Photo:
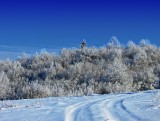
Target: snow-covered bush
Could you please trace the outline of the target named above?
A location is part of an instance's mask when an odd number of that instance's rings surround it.
[[[132,87],[133,79],[126,65],[124,65],[121,61],[116,59],[113,63],[114,64],[110,65],[112,64],[108,65],[108,67],[106,71],[106,76],[108,83],[109,81],[111,85],[112,84],[111,88],[114,87],[113,85],[117,86],[115,87],[117,88],[113,88],[112,91],[113,92],[123,92],[132,91]]]
[[[6,72],[1,71],[0,74],[0,99],[5,99],[9,96],[10,90],[10,85],[9,80],[6,74],[4,73]]]
[[[134,82],[133,80],[134,89],[137,90],[148,90],[153,89],[155,88],[154,83],[158,81],[158,77],[154,74],[153,69],[154,68],[147,68],[143,69],[144,70],[138,72],[134,72],[133,77]]]
[[[152,89],[160,89],[160,49],[154,45],[152,45],[144,40],[141,41],[139,45],[137,45],[131,41],[129,42],[127,46],[122,46],[116,37],[112,37],[111,40],[107,46],[98,48],[96,47],[88,47],[81,49],[62,49],[59,54],[53,54],[43,51],[32,56],[23,55],[22,57],[16,60],[10,60],[0,61],[0,99],[12,99],[31,98],[35,98],[51,96],[73,96],[90,95],[94,93],[98,93],[102,94],[109,93],[136,91]]]

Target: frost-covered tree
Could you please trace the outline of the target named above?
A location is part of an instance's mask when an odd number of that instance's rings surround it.
[[[10,89],[10,85],[9,80],[6,74],[4,73],[6,72],[1,71],[0,74],[0,99],[4,99],[8,98],[11,90]]]
[[[42,51],[32,56],[24,55],[16,60],[8,60],[0,61],[0,99],[12,99],[33,98],[37,98],[51,96],[73,96],[90,95],[94,93],[106,94],[107,93],[114,93],[145,90],[152,89],[160,89],[160,48],[156,46],[151,44],[145,40],[143,40],[137,45],[131,41],[125,46],[121,45],[116,37],[112,37],[109,43],[106,47],[91,47],[80,49],[73,48],[71,49],[62,49],[60,53],[58,54],[49,53],[45,51]]]
[[[123,64],[120,60],[116,59],[111,66],[111,64],[109,64],[107,69],[106,72],[107,81],[111,83],[112,85],[116,85],[118,87],[115,89],[111,91],[113,92],[123,92],[132,91],[132,87],[133,79],[126,65]]]

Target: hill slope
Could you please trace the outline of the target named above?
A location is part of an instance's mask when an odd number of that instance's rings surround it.
[[[160,106],[155,100],[153,101],[155,92],[156,92],[160,91],[160,90],[154,90],[152,91],[148,91],[136,93],[114,94],[102,95],[98,95],[78,97],[54,97],[39,99],[11,100],[13,101],[1,101],[0,104],[0,121],[55,121],[125,121],[123,120],[132,121],[158,121],[160,118],[160,108],[157,106]]]

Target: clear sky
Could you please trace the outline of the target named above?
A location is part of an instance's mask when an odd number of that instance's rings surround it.
[[[150,43],[160,46],[160,2],[157,0],[62,0],[10,0],[0,0],[0,45],[22,47],[45,48],[52,48],[75,47],[79,47],[80,42],[84,38],[86,39],[89,46],[100,46],[105,45],[112,36],[116,36],[122,44],[126,44],[129,40],[133,40],[136,44],[142,39],[149,39]]]

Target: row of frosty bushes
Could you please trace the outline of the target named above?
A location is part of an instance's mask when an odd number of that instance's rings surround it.
[[[127,46],[122,46],[118,41],[114,40],[105,47],[100,47],[98,48],[94,47],[79,49],[62,49],[59,54],[53,54],[45,52],[37,54],[31,56],[23,55],[20,59],[14,60],[8,60],[0,61],[0,100],[9,99],[38,98],[52,96],[75,96],[90,95],[94,93],[102,94],[111,93],[117,93],[139,91],[145,90],[156,89],[160,88],[159,79],[160,81],[160,48],[147,42],[143,40],[137,45],[132,42],[128,42]]]

